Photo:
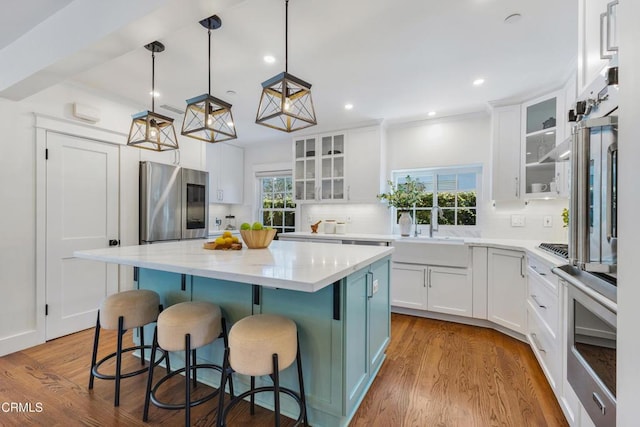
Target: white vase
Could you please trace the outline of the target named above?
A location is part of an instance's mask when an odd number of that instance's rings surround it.
[[[401,236],[410,236],[412,224],[412,219],[408,211],[403,211],[400,215],[398,222]]]

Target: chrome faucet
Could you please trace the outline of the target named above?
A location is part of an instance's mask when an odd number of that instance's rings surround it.
[[[429,237],[431,238],[433,237],[433,233],[434,231],[438,231],[439,226],[438,223],[438,217],[443,218],[444,218],[444,214],[442,209],[437,206],[435,206],[431,208],[431,219],[429,225]]]

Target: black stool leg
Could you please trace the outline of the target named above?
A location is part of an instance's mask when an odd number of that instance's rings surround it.
[[[117,348],[116,361],[115,384],[115,391],[114,406],[119,406],[120,388],[121,373],[122,357],[122,339],[125,331],[123,329],[124,323],[124,319],[121,315],[118,320],[118,325]]]
[[[192,357],[193,375],[192,381],[193,383],[193,387],[196,388],[197,386],[197,381],[196,368],[197,364],[196,359],[197,359],[196,354],[196,349],[193,349],[191,353],[192,353]]]
[[[306,406],[306,398],[304,389],[302,369],[301,362],[299,339],[298,338],[297,349],[296,362],[297,366],[299,383],[299,391],[304,413],[303,422],[305,427],[308,427],[308,422]]]
[[[222,336],[224,344],[224,348],[227,349],[229,348],[228,337],[226,325],[226,321],[224,317],[221,318],[222,328]],[[229,384],[230,396],[232,399],[235,397],[234,392],[233,381],[233,377],[229,375]]]
[[[217,417],[217,421],[216,423],[217,427],[222,427],[224,420],[223,416],[224,402],[224,393],[227,377],[227,372],[229,369],[229,348],[225,343],[225,349],[223,358],[223,362],[221,376],[221,381],[219,389],[219,399]],[[229,378],[231,378],[232,374],[229,374]]]
[[[98,347],[100,330],[100,314],[98,310],[96,325],[94,337],[94,341],[91,366],[90,370],[89,389],[93,389],[94,379],[94,375],[93,370],[96,364],[97,358]]]
[[[144,366],[145,364],[145,358],[144,339],[144,326],[141,326],[137,329],[139,329],[139,333],[141,349],[141,365]],[[153,363],[153,362],[154,361],[150,362]]]
[[[278,357],[276,352],[273,356],[273,371],[274,393],[274,401],[275,423],[275,427],[280,427],[280,400],[279,391],[280,393],[279,380]]]
[[[250,415],[254,415],[255,413],[255,394],[251,394],[250,397]],[[255,377],[251,375],[250,380],[250,389],[252,392],[255,388]]]
[[[143,417],[144,422],[148,421],[148,417],[149,407],[153,376],[154,363],[152,362],[149,367],[148,377],[145,398]],[[157,345],[157,328],[154,328],[154,334],[152,343],[151,356],[151,360],[153,361],[155,360]]]
[[[190,362],[191,348],[190,334],[186,334],[185,337],[185,425],[186,427],[190,426],[190,418],[191,396],[191,386],[190,382],[191,364]]]

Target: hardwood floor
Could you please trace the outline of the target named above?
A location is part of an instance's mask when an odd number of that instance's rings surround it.
[[[392,318],[392,339],[383,367],[352,422],[351,426],[563,426],[567,424],[551,390],[529,347],[525,344],[492,330],[451,323],[394,314]],[[92,328],[45,344],[0,358],[0,426],[43,425],[134,426],[183,425],[184,412],[163,410],[151,406],[148,424],[141,421],[146,374],[123,380],[120,408],[113,408],[113,381],[96,380],[93,391],[87,389],[93,332]],[[248,414],[248,405],[242,405],[228,420],[231,426],[265,426],[274,424],[272,413],[259,407],[253,417]],[[212,425],[215,419],[217,400],[192,409],[192,425]],[[110,353],[115,347],[115,334],[106,331],[102,334],[100,356]],[[8,412],[5,402],[30,403],[32,412]],[[177,378],[167,393],[182,396],[182,382]],[[124,368],[139,363],[133,358],[128,358]],[[199,385],[197,393],[204,393],[211,389]],[[285,420],[284,426],[292,426],[291,420]],[[43,411],[37,412],[39,402]]]

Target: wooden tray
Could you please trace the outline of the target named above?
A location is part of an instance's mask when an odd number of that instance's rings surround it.
[[[241,250],[242,248],[242,242],[220,245],[212,241],[213,242],[206,242],[202,245],[204,249],[215,250]]]

